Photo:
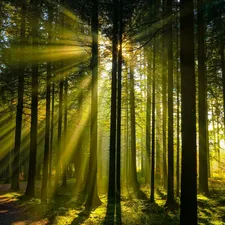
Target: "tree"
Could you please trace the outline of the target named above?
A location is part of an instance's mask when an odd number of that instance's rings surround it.
[[[167,84],[166,67],[166,63],[165,46],[165,40],[166,34],[165,36],[165,31],[163,31],[162,42],[162,50],[161,55],[162,53],[162,101],[163,113],[162,111],[163,117],[163,121],[162,125],[163,133],[163,184],[164,188],[167,188],[167,179],[168,181],[167,174],[167,165],[166,161],[167,143],[167,138],[166,131],[167,125],[166,127],[167,118],[166,120],[167,114],[167,103],[166,99],[167,95],[166,94]]]
[[[62,151],[62,129],[63,111],[63,95],[64,79],[64,75],[62,71],[60,71],[58,75],[59,77],[59,96],[58,115],[58,132],[57,136],[58,140],[58,148],[56,154],[56,166],[55,183],[55,187],[54,194],[57,195],[58,193],[58,186],[59,180],[61,176],[61,172],[62,158],[61,159]],[[60,16],[61,31],[63,34],[64,30],[64,15],[62,12]],[[60,63],[60,67],[63,68],[64,64],[63,60],[61,60]],[[64,3],[64,0],[61,0],[61,3]]]
[[[117,51],[118,43],[118,36],[117,38],[118,30],[118,23],[117,10],[118,2],[119,1],[115,0],[113,2],[113,25],[112,36],[113,34],[112,43],[112,73],[111,94],[111,107],[110,128],[110,139],[109,160],[109,168],[108,199],[108,203],[113,204],[115,203],[115,184],[116,186],[115,174],[116,164],[115,166],[116,154],[116,109],[117,103],[116,105],[117,85],[117,61],[118,55]]]
[[[182,111],[182,159],[181,182],[181,205],[180,224],[190,224],[194,225],[197,224],[197,190],[196,151],[196,107],[195,94],[196,90],[195,83],[195,76],[194,53],[194,23],[193,0],[180,0],[180,41],[181,73],[181,95],[182,105],[181,103]]]
[[[198,0],[197,2],[198,14],[197,20],[198,28],[198,101],[199,123],[199,193],[203,193],[207,196],[209,194],[208,183],[208,163],[207,156],[208,158],[207,145],[207,117],[208,113],[207,110],[206,89],[206,85],[205,62],[205,44],[204,36],[205,38],[204,25],[204,17],[203,4],[202,0]]]
[[[50,120],[51,94],[51,79],[52,67],[51,58],[47,63],[47,68],[46,87],[46,115],[45,134],[45,138],[44,155],[43,172],[43,176],[41,194],[41,198],[42,202],[47,202],[47,189],[49,170],[48,171],[49,165],[49,154],[50,134]],[[50,45],[52,41],[52,17],[53,15],[51,7],[49,5],[48,10],[48,17],[49,15],[48,24],[48,32],[49,30],[48,39],[48,44]]]
[[[176,56],[177,60],[176,61],[176,83],[177,93],[176,100],[177,108],[176,112],[177,116],[177,124],[176,128],[177,134],[177,148],[176,167],[176,197],[179,197],[180,195],[180,85],[179,60],[179,29],[178,24],[179,20],[179,16],[177,16],[177,25],[176,46],[176,52],[177,50]]]
[[[153,70],[152,75],[153,73],[152,80],[152,142],[151,167],[151,187],[150,202],[152,202],[152,204],[155,200],[154,198],[155,180],[155,100],[156,96],[155,91],[156,83],[155,79],[156,67],[155,69],[156,64],[155,60],[156,56],[156,48],[155,39],[154,37],[153,44]]]
[[[122,52],[123,36],[122,38],[123,32],[123,0],[120,0],[120,2],[119,7],[120,5],[119,12],[119,32],[118,39],[119,43],[118,62],[118,92],[117,96],[118,100],[117,102],[118,106],[117,111],[117,138],[116,161],[116,201],[119,205],[120,201],[121,187],[121,102],[122,98],[121,94],[122,88],[122,60],[123,62],[122,56]],[[121,216],[118,217],[121,218]]]
[[[66,76],[65,75],[64,82],[64,145],[63,143],[64,148],[66,148],[67,140],[67,130],[68,114],[68,80]],[[66,162],[64,162],[63,169],[63,176],[62,185],[63,187],[67,187],[67,175],[68,163]]]
[[[55,85],[54,81],[53,81],[51,89],[52,90],[51,93],[52,97],[51,110],[51,132],[50,141],[49,158],[49,187],[51,187],[52,181],[52,164],[53,148],[53,143],[54,127],[54,109],[55,101],[54,103],[55,99]]]
[[[30,148],[29,165],[28,182],[25,195],[31,198],[35,196],[35,186],[36,170],[36,166],[37,144],[37,140],[38,118],[38,74],[39,76],[38,67],[38,62],[32,62],[32,69],[31,67],[32,73],[32,91],[31,112],[31,117]],[[30,6],[31,10],[31,23],[32,29],[31,33],[32,37],[32,52],[33,56],[35,56],[35,52],[38,45],[38,18],[39,14],[38,13],[36,1],[32,1]]]
[[[168,26],[167,31],[167,40],[168,66],[168,175],[167,196],[166,206],[172,208],[176,206],[176,203],[174,197],[174,146],[174,142],[173,137],[174,139],[173,118],[173,38],[172,25],[172,21],[171,21]],[[167,14],[171,15],[172,13],[172,0],[168,0],[170,1],[167,1]]]
[[[13,154],[12,169],[12,178],[11,189],[17,191],[15,190],[19,190],[19,177],[20,157],[21,138],[22,128],[22,121],[24,102],[24,80],[25,66],[24,62],[20,61],[19,60],[18,79],[18,90],[16,118],[15,139],[15,145]],[[23,48],[26,44],[26,39],[25,35],[26,31],[26,26],[27,8],[26,1],[24,0],[21,4],[21,14],[20,35],[20,48],[23,49]]]
[[[131,133],[131,156],[130,173],[131,179],[130,177],[131,183],[131,187],[133,187],[134,191],[138,193],[140,188],[140,186],[137,179],[136,162],[136,126],[135,121],[136,123],[135,114],[135,102],[134,83],[134,65],[133,61],[131,62],[130,63],[130,115]]]
[[[146,183],[149,184],[150,184],[150,146],[150,137],[151,133],[150,129],[151,119],[151,59],[150,55],[151,53],[146,48],[147,60],[148,63],[147,68],[147,86],[146,111],[146,158],[147,156],[146,163]]]
[[[86,208],[96,207],[100,205],[102,203],[101,202],[98,195],[97,184],[97,143],[98,143],[97,139],[98,135],[97,133],[98,129],[97,130],[98,103],[97,105],[98,97],[98,55],[99,57],[98,48],[98,26],[99,28],[98,19],[98,1],[96,0],[92,0],[92,10],[91,21],[92,43],[92,57],[91,61],[92,77],[92,86],[91,93],[92,91],[91,104],[91,128],[90,147],[89,170],[90,178],[88,182],[88,194],[87,199],[85,204]]]

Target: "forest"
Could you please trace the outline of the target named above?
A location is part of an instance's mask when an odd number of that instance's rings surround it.
[[[225,0],[12,0],[0,0],[0,225],[39,225],[113,224],[136,225],[195,225],[199,224],[220,225],[225,224],[225,61],[224,57],[225,39]]]

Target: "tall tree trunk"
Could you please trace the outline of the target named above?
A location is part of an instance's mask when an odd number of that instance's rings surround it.
[[[91,111],[91,125],[90,148],[89,171],[89,173],[90,177],[88,183],[89,183],[88,188],[88,196],[85,204],[86,208],[89,208],[98,206],[102,203],[101,202],[98,195],[97,184],[97,143],[98,143],[97,139],[98,135],[97,136],[98,128],[97,130],[98,104],[97,105],[98,97],[98,54],[99,56],[98,47],[98,1],[96,0],[92,0],[92,12],[91,21],[92,43],[92,60],[91,64],[92,74],[92,84]]]
[[[202,0],[198,0],[197,2],[198,16],[197,20],[198,26],[198,101],[199,123],[199,192],[204,194],[207,195],[209,194],[208,183],[208,167],[207,156],[208,158],[207,147],[207,114],[206,87],[205,61],[205,56],[204,25],[204,14],[203,7],[202,8],[203,1]]]
[[[68,81],[66,77],[64,79],[64,139],[63,143],[64,149],[66,149],[67,141],[67,129],[68,113]],[[63,187],[67,187],[67,176],[68,162],[64,162],[63,165],[63,172],[62,185]]]
[[[63,108],[63,78],[62,74],[60,74],[59,89],[59,107],[58,124],[58,145],[56,155],[56,166],[55,183],[55,195],[59,194],[58,193],[58,185],[60,177],[61,171],[61,159],[62,141],[62,126]]]
[[[117,138],[116,158],[116,200],[115,198],[116,204],[116,222],[117,224],[121,224],[121,174],[121,101],[122,81],[122,44],[123,24],[123,0],[119,0],[119,23],[118,38],[119,42],[118,63],[118,89],[117,98],[118,98],[117,102],[118,106],[117,111],[117,135],[116,140]]]
[[[216,142],[217,156],[218,167],[218,171],[220,171],[220,131],[219,124],[220,126],[219,119],[219,111],[217,108],[216,112],[217,110],[216,117],[216,125],[217,123],[216,130],[217,138]],[[218,108],[218,100],[216,100],[216,105]]]
[[[55,196],[58,195],[58,187],[59,181],[61,177],[62,167],[61,169],[62,163],[62,157],[61,159],[62,151],[62,129],[63,111],[63,92],[64,82],[63,78],[64,78],[63,72],[64,68],[64,64],[62,60],[60,64],[62,70],[63,71],[59,73],[59,103],[58,122],[58,145],[56,155],[56,166],[55,181],[54,194]],[[61,32],[64,33],[64,15],[65,14],[61,13],[60,18],[61,28]],[[64,0],[61,0],[61,3],[64,3]]]
[[[117,139],[116,158],[116,203],[120,204],[121,185],[121,101],[122,81],[122,41],[123,27],[123,23],[122,4],[122,0],[120,0],[119,17],[119,43],[118,62],[118,88],[117,99],[118,97],[117,104],[118,104],[117,111]],[[121,218],[121,215],[118,217]]]
[[[216,110],[214,104],[213,106],[214,102],[213,101],[212,106],[212,112],[211,110],[212,116],[212,123],[213,137],[213,148],[215,155],[217,151],[217,134],[216,130],[215,125],[216,112],[215,112]]]
[[[126,188],[128,191],[129,183],[129,177],[130,179],[129,172],[129,155],[130,151],[129,146],[129,90],[128,77],[128,73],[126,70],[125,86],[126,102],[125,121],[125,125],[126,129],[124,133],[125,133],[125,139],[124,137],[125,143],[125,149],[124,153],[125,163],[124,161],[125,167],[125,174],[126,184]]]
[[[220,55],[221,69],[222,73],[223,87],[223,100],[224,116],[223,120],[224,124],[224,135],[225,133],[225,66],[224,51],[224,44],[223,40],[221,40],[220,49]]]
[[[140,129],[141,129],[140,134],[141,132],[141,137],[140,142],[141,140],[140,147],[140,173],[141,177],[145,177],[145,173],[144,156],[144,144],[145,142],[144,129],[145,131],[144,126],[145,126],[144,123],[142,123]],[[139,64],[140,74],[140,80],[139,82],[141,91],[140,93],[142,98],[143,98],[145,90],[145,85],[143,85],[144,71],[142,70],[142,66],[145,66],[145,60],[143,52],[144,52],[143,50],[140,54],[140,60]],[[144,102],[141,102],[140,111],[141,115],[145,114],[144,113]]]
[[[37,139],[38,117],[38,62],[33,62],[32,65],[32,91],[31,112],[31,120],[30,141],[30,150],[29,165],[28,182],[25,194],[26,196],[33,197],[35,196],[35,186],[36,170],[36,166],[37,144]],[[38,43],[38,21],[37,4],[34,3],[36,2],[32,2],[31,6],[32,16],[31,21],[32,25],[32,29],[31,33],[32,35],[32,39],[33,55],[35,55],[35,51],[37,51]]]
[[[46,86],[46,108],[45,135],[44,157],[43,168],[43,176],[41,194],[41,201],[43,202],[47,202],[47,193],[48,173],[49,155],[49,151],[50,131],[50,118],[51,90],[51,80],[52,66],[51,59],[49,59],[47,63],[47,76],[46,81],[47,79]],[[52,10],[50,6],[48,9],[48,19],[49,17],[48,24],[48,45],[51,45],[52,37]]]
[[[112,74],[111,95],[111,108],[110,129],[110,148],[109,153],[110,157],[109,162],[109,173],[108,194],[108,203],[113,204],[115,203],[115,187],[116,183],[115,178],[115,172],[116,167],[115,163],[116,157],[116,111],[117,79],[117,54],[118,40],[117,36],[118,32],[118,27],[117,8],[118,2],[119,1],[115,0],[113,2],[113,26],[112,55]]]
[[[176,73],[177,91],[177,100],[176,98],[177,110],[176,112],[177,116],[177,128],[176,126],[177,134],[177,149],[176,166],[176,196],[179,197],[180,195],[180,84],[179,67],[179,32],[178,27],[177,31],[176,44],[177,42],[176,48],[177,52]],[[177,22],[178,25],[179,20],[179,16]]]
[[[150,129],[151,119],[151,59],[150,55],[151,53],[149,49],[146,49],[147,59],[148,64],[147,67],[147,94],[146,111],[146,180],[146,184],[150,185],[150,146],[150,137],[151,133]]]
[[[55,85],[53,80],[52,87],[52,104],[51,109],[52,107],[51,116],[51,132],[50,143],[49,160],[49,187],[51,187],[52,181],[51,183],[52,179],[52,161],[53,149],[53,145],[54,129],[54,109],[55,93]]]
[[[24,99],[23,101],[24,93],[24,78],[25,64],[20,61],[19,61],[18,82],[18,90],[17,105],[16,118],[15,139],[15,144],[13,153],[12,168],[12,178],[11,189],[15,191],[19,190],[19,177],[20,157],[21,136],[22,130],[22,119],[23,111]],[[25,38],[27,9],[25,0],[22,1],[21,10],[21,14],[20,35],[20,43],[21,49],[22,49],[26,42]]]
[[[130,168],[131,184],[132,188],[133,186],[134,192],[138,192],[140,188],[140,186],[137,179],[136,162],[136,129],[135,106],[135,96],[134,89],[135,91],[134,84],[134,67],[133,62],[131,62],[130,69],[130,111],[131,135],[131,168]]]
[[[211,169],[210,162],[210,153],[209,149],[210,151],[209,144],[209,124],[208,126],[209,122],[208,115],[207,113],[206,127],[206,132],[207,130],[206,134],[207,142],[206,140],[207,148],[207,157],[208,171],[208,178],[212,177],[211,176],[211,172],[210,167]],[[208,112],[208,106],[207,108],[207,112]]]
[[[156,99],[155,93],[156,83],[155,78],[156,68],[156,48],[155,39],[154,37],[153,44],[153,68],[152,85],[152,146],[151,163],[151,185],[150,202],[152,202],[152,204],[155,200],[154,196],[155,188],[155,97]]]
[[[174,142],[173,115],[173,39],[172,26],[172,22],[170,22],[167,29],[167,37],[168,43],[167,41],[168,65],[168,178],[167,197],[166,206],[170,208],[173,208],[176,204],[174,197],[174,146]],[[172,0],[168,0],[170,1],[167,1],[167,11],[168,15],[172,15]]]
[[[167,117],[167,107],[166,103],[167,103],[166,99],[167,95],[166,94],[167,89],[167,85],[166,66],[166,56],[164,51],[165,45],[165,32],[163,32],[162,43],[162,82],[162,107],[163,120],[162,124],[163,140],[163,186],[166,190],[167,188],[167,165],[166,161],[167,157],[166,150],[167,152],[167,138],[166,131],[167,125],[166,127]]]
[[[194,53],[194,13],[193,0],[181,0],[180,3],[181,10],[180,11],[180,41],[181,49],[180,53],[181,61],[181,86],[182,108],[182,160],[181,183],[181,203],[180,224],[188,224],[197,225],[197,192],[196,149],[196,103],[195,96],[196,98],[195,76]]]
[[[161,185],[162,181],[161,180],[161,160],[161,147],[160,143],[161,127],[162,126],[161,123],[162,120],[161,115],[161,110],[160,105],[161,99],[161,95],[159,94],[160,95],[156,95],[156,109],[157,121],[155,127],[156,132],[155,135],[156,148],[155,146],[156,151],[155,158],[156,158],[155,162],[156,164],[155,168],[156,170],[155,177],[155,181],[157,185]],[[160,92],[159,85],[156,88],[156,93],[158,93]]]
[[[80,90],[80,92],[78,98],[78,108],[79,112],[78,117],[77,124],[79,124],[79,126],[85,126],[81,132],[77,145],[74,156],[75,170],[76,185],[75,190],[78,191],[80,190],[82,182],[82,176],[81,172],[82,168],[82,158],[85,157],[83,145],[83,139],[85,135],[86,125],[80,125],[82,124],[82,120],[80,116],[82,111],[83,111],[83,107],[84,95],[83,90]],[[87,191],[86,183],[88,182],[84,182],[85,187],[82,191],[85,195]],[[86,176],[85,177],[86,179]]]

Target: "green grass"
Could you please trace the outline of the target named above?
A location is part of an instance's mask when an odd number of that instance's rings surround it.
[[[112,218],[108,217],[106,219],[107,211],[107,196],[101,194],[102,205],[94,210],[90,211],[85,210],[85,208],[83,204],[85,199],[72,193],[72,189],[73,185],[71,181],[68,188],[59,190],[60,195],[54,200],[50,200],[49,204],[42,204],[40,199],[36,198],[28,200],[22,198],[20,193],[10,192],[0,196],[3,199],[7,199],[15,203],[15,207],[22,208],[28,218],[33,221],[39,222],[39,224],[55,224],[57,225],[82,224],[86,225],[91,224],[112,224]],[[135,199],[130,192],[123,192],[121,199],[121,218],[123,224],[132,225],[158,225],[162,224],[169,225],[179,225],[179,209],[171,211],[164,207],[166,199],[166,192],[162,189],[157,189],[155,196],[155,204],[151,204],[146,200]],[[199,224],[205,224],[220,225],[225,224],[225,196],[224,183],[218,183],[210,185],[211,193],[209,198],[202,195],[198,195],[198,210]],[[147,187],[142,187],[142,191],[149,197],[150,192]],[[178,198],[176,202],[180,202]]]

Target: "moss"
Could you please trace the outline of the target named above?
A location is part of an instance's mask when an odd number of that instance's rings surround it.
[[[72,191],[72,183],[68,182],[68,190],[64,192],[64,195],[59,196],[55,199],[53,199],[47,204],[42,204],[39,198],[34,198],[29,200],[21,198],[22,194],[21,193],[11,192],[1,195],[1,203],[10,202],[16,207],[23,210],[26,215],[24,217],[36,222],[42,222],[39,224],[51,224],[60,225],[75,224],[94,225],[106,224],[106,225],[114,223],[111,216],[106,219],[107,211],[107,195],[101,195],[102,205],[91,211],[87,211],[83,205],[85,198],[82,196],[74,195]],[[148,200],[142,200],[138,199],[130,192],[123,190],[121,198],[121,215],[122,223],[126,225],[158,225],[162,224],[169,225],[174,225],[179,224],[179,209],[177,210],[171,211],[164,207],[166,199],[166,191],[162,189],[157,189],[155,195],[155,204],[150,204]],[[198,210],[199,224],[221,225],[225,223],[225,194],[224,185],[215,183],[217,184],[210,184],[212,187],[210,197],[206,197],[203,195],[198,195]],[[143,186],[142,190],[147,196],[151,195],[148,186]],[[176,202],[180,202],[178,198]]]

